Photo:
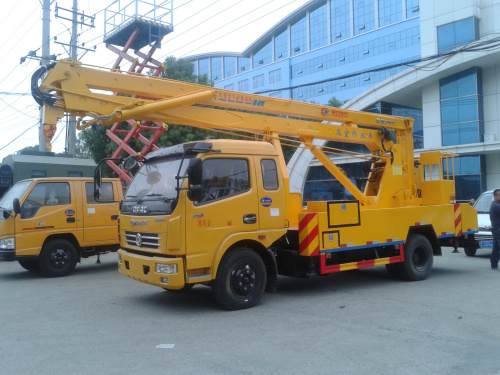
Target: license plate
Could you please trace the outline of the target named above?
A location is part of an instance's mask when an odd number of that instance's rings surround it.
[[[479,241],[479,245],[482,249],[484,247],[488,248],[492,248],[493,246],[493,242],[491,241]]]

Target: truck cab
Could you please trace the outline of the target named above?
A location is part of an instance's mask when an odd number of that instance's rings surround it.
[[[71,273],[79,261],[92,255],[97,255],[118,249],[118,225],[119,203],[122,199],[122,189],[119,179],[104,179],[99,202],[94,199],[94,181],[90,178],[41,178],[22,180],[11,187],[0,201],[0,261],[18,261],[22,267],[30,271],[40,271],[47,277],[65,276]]]

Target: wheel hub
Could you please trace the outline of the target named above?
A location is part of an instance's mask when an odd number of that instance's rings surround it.
[[[62,249],[58,249],[60,250],[55,250],[50,256],[50,260],[52,264],[55,268],[62,268],[68,263],[69,259],[69,254],[65,251]]]
[[[254,270],[252,266],[248,264],[240,264],[233,272],[231,278],[231,286],[235,294],[239,296],[248,296],[253,290],[255,286],[255,281],[256,275]]]
[[[420,271],[424,269],[426,266],[427,260],[426,258],[424,249],[420,248],[415,249],[415,250],[412,255],[412,262],[415,268]]]

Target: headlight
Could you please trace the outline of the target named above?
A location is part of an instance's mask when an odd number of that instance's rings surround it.
[[[122,261],[121,254],[118,254],[118,263],[122,263]]]
[[[177,264],[156,264],[156,273],[167,274],[173,274],[177,273]]]
[[[6,238],[4,239],[0,239],[0,249],[15,249],[15,238]]]

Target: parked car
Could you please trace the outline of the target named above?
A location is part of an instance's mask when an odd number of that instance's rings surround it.
[[[489,214],[490,207],[493,200],[493,190],[489,190],[482,193],[475,203],[474,206],[478,213],[478,233],[475,234],[475,239],[479,241],[479,249],[485,249],[491,251],[493,244],[493,237],[491,231],[491,224]],[[467,256],[474,256],[477,249],[471,248],[465,248],[465,252]]]

